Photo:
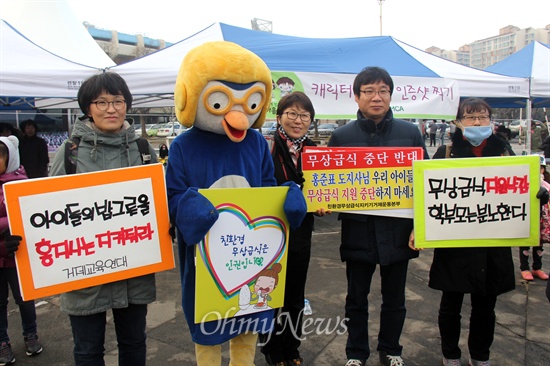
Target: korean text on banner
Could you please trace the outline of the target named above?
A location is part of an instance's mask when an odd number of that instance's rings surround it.
[[[283,306],[286,276],[287,243],[289,234],[287,221],[282,207],[289,187],[265,187],[261,188],[240,188],[200,189],[199,192],[209,199],[219,212],[219,218],[202,241],[197,245],[196,268],[195,323],[199,323],[269,310]]]
[[[539,156],[512,156],[510,157],[496,157],[453,159],[440,159],[425,161],[415,161],[413,165],[414,185],[414,220],[415,246],[420,248],[474,247],[532,246],[539,243],[539,215],[540,205],[536,195],[540,186]]]
[[[174,259],[169,228],[168,207],[162,163],[136,167],[5,183],[4,188],[11,232],[24,237],[16,256],[17,267],[22,293],[25,300],[43,297],[174,268]]]
[[[410,211],[412,216],[413,197],[412,180],[412,162],[423,158],[423,149],[419,147],[410,148],[376,147],[315,147],[304,149],[302,157],[302,168],[305,180],[303,190],[309,212],[314,212],[320,208],[336,211],[354,211],[354,213],[368,213],[379,214],[383,211],[387,216],[392,216],[392,211],[396,211],[396,216],[401,216],[404,210]]]
[[[272,99],[267,118],[276,118],[277,102],[285,95],[295,91],[302,91],[310,98],[316,110],[316,117],[323,119],[356,119],[357,106],[353,92],[353,84],[356,74],[334,73],[321,73],[278,71],[272,71],[273,87]],[[392,76],[394,84],[390,107],[395,118],[454,119],[461,98],[457,80],[443,78]]]

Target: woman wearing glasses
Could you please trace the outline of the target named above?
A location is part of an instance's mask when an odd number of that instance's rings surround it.
[[[311,241],[314,222],[313,213],[307,213],[301,225],[295,230],[290,231],[288,250],[285,291],[284,305],[276,315],[278,319],[271,334],[261,335],[261,341],[264,345],[261,350],[265,356],[267,364],[272,366],[301,365],[303,361],[299,354],[300,339],[302,335],[302,321],[305,296],[305,287],[311,251]],[[305,146],[316,146],[307,136],[308,129],[315,115],[313,106],[309,98],[303,92],[292,92],[281,99],[278,104],[277,111],[277,129],[274,135],[271,148],[273,159],[275,176],[278,186],[288,181],[293,181],[302,187],[304,180],[301,168],[301,152]],[[329,212],[322,209],[314,214],[321,216]]]
[[[499,247],[475,248],[455,248],[435,249],[430,272],[429,287],[442,291],[438,319],[443,357],[443,365],[460,366],[461,351],[459,344],[461,325],[461,311],[464,295],[469,293],[471,298],[471,311],[468,340],[470,359],[470,366],[490,366],[490,347],[493,341],[495,325],[495,308],[497,296],[515,288],[514,267],[511,248]],[[440,146],[432,158],[470,158],[508,155],[505,142],[492,133],[491,118],[491,107],[482,99],[470,98],[462,102],[459,107],[456,122],[457,128],[453,137],[451,147]]]
[[[146,362],[146,325],[147,305],[156,299],[155,274],[150,274],[65,293],[61,297],[61,310],[69,315],[74,341],[74,353],[75,365],[104,365],[104,345],[107,310],[112,309],[118,346],[119,366],[144,366]],[[115,73],[102,73],[85,80],[79,89],[77,97],[79,105],[84,115],[76,122],[70,139],[64,142],[72,144],[75,137],[80,140],[74,161],[76,165],[76,174],[142,165],[142,159],[137,143],[132,143],[138,140],[134,128],[126,119],[126,114],[132,104],[132,96],[124,79]],[[56,153],[49,176],[59,176],[67,174],[65,163],[65,144]],[[157,162],[154,149],[149,145],[150,162]]]

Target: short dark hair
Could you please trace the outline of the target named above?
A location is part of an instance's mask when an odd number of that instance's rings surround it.
[[[282,116],[282,113],[288,108],[294,105],[299,106],[304,109],[310,113],[311,119],[313,122],[315,115],[315,111],[312,103],[309,97],[304,93],[299,91],[295,91],[285,96],[279,100],[276,113],[278,116]]]
[[[500,134],[506,137],[507,137],[508,140],[511,140],[512,138],[511,130],[503,125],[499,125],[496,129],[495,131]]]
[[[21,128],[24,133],[24,129],[29,125],[32,125],[35,129],[37,133],[38,131],[38,127],[35,121],[31,119],[27,119],[21,124]]]
[[[467,98],[460,103],[457,114],[456,119],[462,119],[465,113],[483,112],[486,111],[491,118],[492,114],[492,110],[488,103],[485,100],[477,98]]]
[[[384,68],[371,66],[363,69],[355,78],[353,86],[353,91],[355,95],[359,96],[360,92],[361,85],[371,84],[375,83],[382,82],[386,84],[390,87],[390,95],[392,95],[394,87],[393,81],[390,75]]]
[[[11,135],[16,135],[16,131],[14,126],[10,123],[3,122],[1,123],[0,124],[0,133],[5,131],[5,130],[9,131]]]
[[[89,115],[89,109],[92,102],[95,99],[103,92],[113,95],[123,95],[126,102],[126,111],[128,112],[132,105],[132,95],[124,79],[118,74],[111,72],[105,72],[94,76],[93,76],[84,81],[78,91],[77,96],[79,106],[81,110],[85,115]]]

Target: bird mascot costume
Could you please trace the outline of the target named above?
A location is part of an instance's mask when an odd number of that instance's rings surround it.
[[[177,77],[174,95],[176,116],[182,125],[192,128],[176,137],[170,146],[166,177],[170,216],[176,228],[178,242],[182,287],[182,305],[195,347],[197,365],[221,365],[221,345],[230,340],[230,365],[253,365],[258,333],[270,332],[273,319],[273,309],[242,316],[244,327],[223,326],[224,319],[194,324],[195,300],[195,248],[218,219],[218,211],[209,200],[199,193],[198,189],[214,188],[257,187],[276,186],[272,158],[265,138],[256,130],[263,124],[271,99],[271,74],[266,64],[255,54],[232,42],[219,41],[206,43],[191,50],[184,58]],[[292,182],[287,182],[289,188],[283,209],[291,228],[298,227],[306,214],[306,203],[299,186]]]

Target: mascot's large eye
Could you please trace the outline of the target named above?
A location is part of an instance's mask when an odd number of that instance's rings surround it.
[[[253,87],[245,94],[246,101],[243,108],[247,114],[256,114],[261,110],[264,105],[265,101],[265,90],[260,87]]]
[[[218,115],[222,115],[228,112],[231,107],[230,100],[229,96],[223,91],[214,91],[206,96],[206,108],[210,113]]]

